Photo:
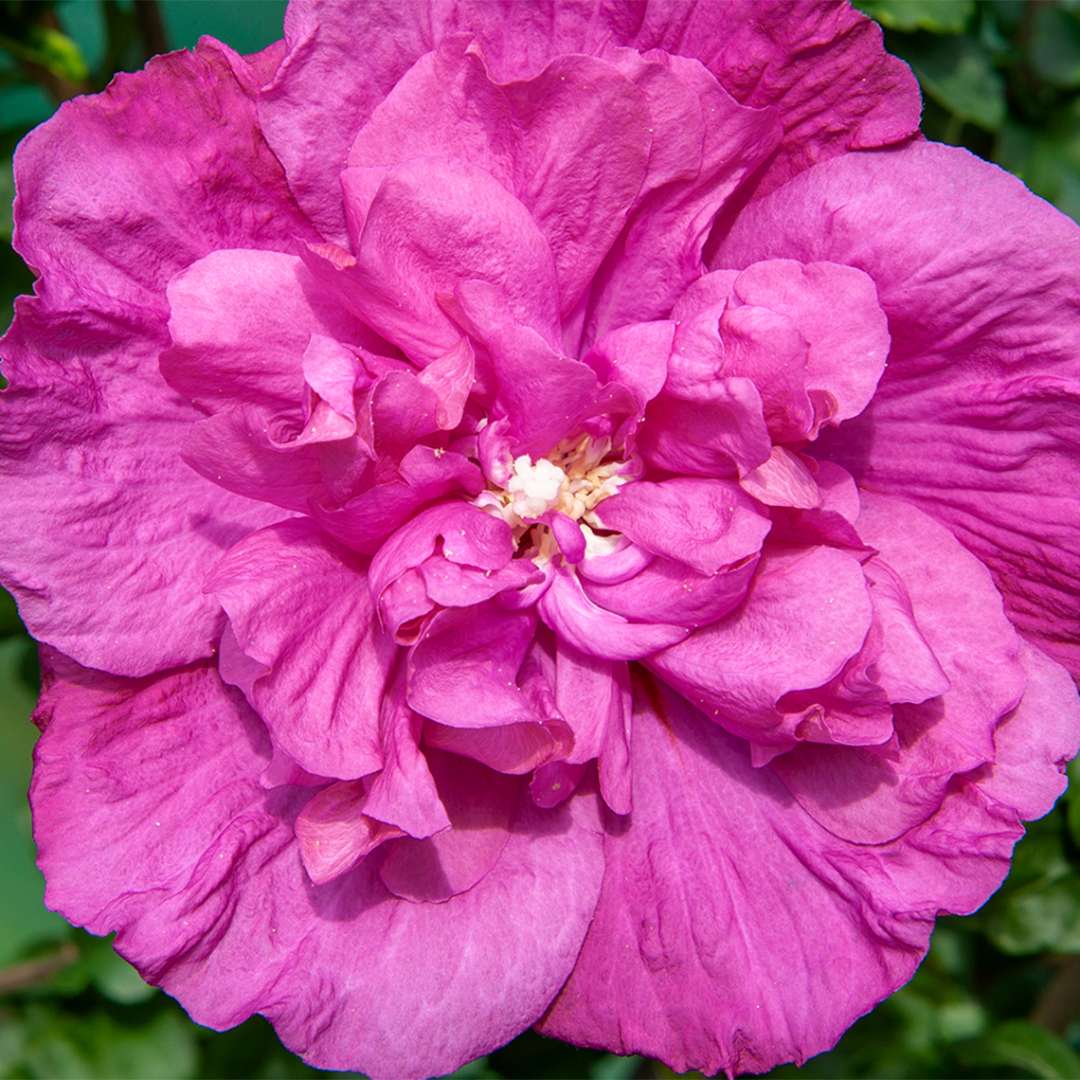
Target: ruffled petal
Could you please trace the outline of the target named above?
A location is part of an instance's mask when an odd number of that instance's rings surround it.
[[[379,709],[396,646],[379,628],[364,571],[351,554],[324,538],[310,521],[298,518],[258,532],[232,548],[216,566],[208,586],[227,613],[239,648],[265,672],[253,681],[250,701],[270,730],[274,741],[309,772],[348,780],[373,773],[382,766],[379,739]]]
[[[811,169],[768,197],[747,207],[718,251],[717,265],[743,267],[765,258],[829,261],[858,267],[873,280],[893,339],[888,368],[866,413],[826,437],[823,452],[846,466],[866,487],[907,498],[940,519],[992,570],[1013,621],[1050,654],[1080,673],[1080,619],[1075,602],[1080,580],[1075,552],[1080,544],[1080,505],[1074,497],[1080,429],[1080,335],[1075,281],[1080,264],[1080,236],[1073,222],[1029,193],[1018,180],[962,151],[925,142],[887,153],[850,155]]]
[[[579,651],[611,661],[640,659],[683,639],[689,631],[685,627],[664,623],[633,623],[623,617],[596,605],[584,592],[575,575],[562,569],[551,572],[549,587],[539,599],[538,608],[541,617],[557,636]]]
[[[15,162],[17,191],[14,247],[41,276],[37,291],[53,310],[77,311],[88,308],[127,322],[159,328],[166,314],[165,286],[175,274],[210,252],[236,247],[287,251],[316,235],[289,193],[280,164],[261,136],[249,90],[238,82],[232,61],[240,59],[226,46],[205,38],[194,52],[178,52],[152,59],[143,72],[119,75],[102,94],[66,101],[53,119],[35,129],[20,143]]]
[[[834,833],[855,842],[882,842],[897,836],[936,812],[954,775],[975,770],[994,758],[994,731],[1001,719],[1021,701],[1025,683],[1018,636],[1003,613],[1001,599],[986,569],[964,549],[946,529],[909,504],[893,498],[863,494],[864,508],[857,524],[861,535],[880,552],[907,591],[918,634],[948,679],[943,695],[921,704],[899,705],[894,711],[899,747],[895,756],[853,747],[800,747],[772,764],[804,809]],[[901,694],[899,678],[911,679],[928,661],[920,648],[912,655],[909,625],[897,632],[891,619],[892,639],[886,641],[886,660],[878,675]]]
[[[803,1060],[831,1046],[853,1020],[908,980],[925,953],[937,913],[968,913],[985,901],[1003,880],[1021,816],[1045,813],[1060,787],[1060,762],[1038,755],[1038,797],[994,791],[989,778],[959,780],[933,818],[890,845],[865,847],[840,841],[802,813],[768,769],[752,769],[745,748],[671,694],[636,683],[632,754],[635,809],[625,828],[605,838],[605,878],[597,913],[573,973],[542,1023],[541,1033],[591,1046],[661,1058],[677,1071],[765,1072],[777,1063]],[[998,745],[1001,775],[1029,758],[1021,739],[1036,736],[1040,719],[1017,712],[1015,737]],[[1080,737],[1080,719],[1074,707],[1069,719],[1070,736],[1055,745],[1068,751]]]
[[[649,659],[650,667],[720,724],[760,745],[791,746],[801,714],[781,712],[781,698],[794,691],[822,686],[839,673],[849,659],[859,652],[871,627],[872,608],[861,566],[853,556],[831,548],[821,547],[800,551],[769,554],[764,558],[744,604],[722,620],[692,634],[686,640]]]
[[[602,502],[595,512],[605,526],[628,536],[634,543],[656,554],[685,563],[702,575],[710,575],[752,556],[758,551],[770,527],[769,520],[735,484],[721,480],[677,478],[660,482],[639,481],[623,486],[615,496]]]
[[[502,1044],[537,1020],[574,965],[598,895],[603,866],[594,801],[583,797],[542,815],[524,800],[497,861],[476,886],[440,904],[401,902],[387,891],[367,861],[329,884],[313,888],[304,872],[290,821],[308,794],[278,789],[269,796],[256,779],[270,757],[264,736],[239,696],[223,688],[212,669],[200,667],[138,682],[123,682],[91,672],[68,672],[50,681],[40,716],[47,729],[39,745],[33,796],[35,825],[51,906],[97,934],[117,932],[117,949],[150,980],[181,1000],[195,1021],[220,1029],[235,1025],[256,1011],[268,1016],[289,1048],[320,1068],[360,1069],[373,1077],[418,1078],[442,1075]],[[341,958],[364,957],[362,979]],[[86,874],[85,853],[95,851],[95,873]]]
[[[282,511],[230,495],[189,470],[180,459],[181,446],[197,413],[170,394],[156,369],[159,329],[120,324],[90,309],[75,313],[47,309],[41,300],[19,301],[16,322],[0,347],[11,384],[3,396],[4,430],[0,437],[6,513],[0,516],[0,579],[18,599],[22,618],[35,637],[98,669],[136,675],[211,655],[223,621],[216,601],[202,593],[205,577],[223,550],[250,532],[282,517]]]
[[[524,205],[491,176],[473,164],[414,160],[386,169],[349,168],[343,176],[344,195],[352,213],[362,225],[354,243],[356,259],[336,265],[317,258],[318,250],[307,253],[307,263],[332,288],[336,280],[339,294],[366,323],[422,365],[456,347],[460,335],[440,305],[441,297],[452,297],[459,283],[476,280],[495,289],[516,322],[531,327],[551,342],[558,341],[558,284],[551,248]]]
[[[718,6],[709,0],[666,0],[650,5],[634,43],[638,48],[658,47],[701,59],[740,103],[756,107],[775,106],[785,128],[780,148],[761,175],[756,191],[764,194],[815,163],[850,151],[898,143],[916,134],[922,109],[918,84],[907,65],[884,50],[880,26],[849,6],[820,4],[810,0],[730,0]]]
[[[409,657],[408,701],[416,711],[433,720],[450,726],[481,728],[521,722],[530,723],[542,721],[516,679],[537,624],[534,613],[509,611],[492,602],[474,607],[444,610],[431,619]]]
[[[270,251],[222,250],[209,254],[172,279],[168,286],[170,347],[161,355],[161,370],[172,387],[211,411],[232,405],[257,405],[274,411],[299,408],[305,383],[302,359],[312,333],[343,342],[366,343],[372,336],[330,296],[326,296],[299,257]]]
[[[489,77],[481,51],[466,34],[445,39],[436,50],[420,59],[376,108],[349,151],[349,166],[389,166],[417,158],[472,164],[484,169],[525,205],[548,240],[554,256],[563,312],[573,309],[622,226],[645,175],[651,141],[650,117],[641,93],[611,65],[581,55],[559,57],[533,78],[501,84]]]

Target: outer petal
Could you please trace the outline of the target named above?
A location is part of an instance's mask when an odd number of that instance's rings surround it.
[[[229,551],[215,569],[209,587],[224,607],[241,650],[266,669],[252,684],[251,701],[270,729],[275,742],[308,772],[349,780],[375,772],[382,764],[379,742],[379,707],[396,646],[378,627],[366,577],[352,554],[325,539],[310,521],[298,518],[258,532]]]
[[[912,500],[944,522],[992,570],[1014,622],[1049,652],[1080,673],[1080,618],[1074,600],[1080,588],[1080,505],[1074,497],[1080,441],[1080,302],[1074,285],[1080,270],[1080,231],[1071,221],[1027,192],[1018,180],[960,150],[922,143],[889,153],[847,156],[814,168],[743,212],[717,254],[718,265],[739,267],[769,257],[833,261],[858,267],[872,278],[889,321],[892,348],[886,373],[867,412],[828,437],[824,448],[868,487]]]
[[[611,43],[645,49],[658,48],[702,60],[739,101],[752,106],[777,105],[786,125],[782,147],[764,178],[770,188],[813,163],[851,149],[889,144],[913,135],[921,110],[917,82],[904,64],[884,52],[877,24],[845,6],[783,0],[736,0],[718,5],[710,0],[674,0],[646,5],[558,0],[528,3],[476,0],[404,6],[391,0],[292,0],[284,26],[288,53],[260,103],[260,118],[272,146],[281,158],[300,202],[328,236],[341,239],[345,227],[337,205],[337,175],[356,132],[414,61],[449,33],[474,33],[496,78],[505,80],[536,75],[552,57],[567,53],[597,54]]]
[[[453,37],[417,62],[376,109],[351,146],[348,159],[351,166],[387,166],[416,158],[471,164],[483,168],[524,203],[548,240],[555,260],[563,311],[572,310],[618,233],[643,180],[652,139],[649,113],[640,92],[611,65],[578,55],[557,58],[534,78],[500,85],[489,77],[480,51],[467,35]]]
[[[922,704],[896,707],[895,718],[900,750],[895,759],[857,748],[801,747],[772,766],[807,811],[833,832],[858,843],[889,840],[935,813],[955,775],[973,770],[994,758],[994,727],[1022,698],[1025,680],[1018,637],[1001,609],[1001,600],[986,570],[942,526],[908,504],[894,498],[864,495],[864,509],[858,523],[861,536],[882,554],[907,588],[918,629],[949,679],[946,693]],[[896,655],[881,665],[882,684],[897,690],[898,675],[917,673],[918,660],[906,657],[906,673],[893,671]],[[886,647],[902,656],[906,642],[886,639]]]
[[[884,51],[879,26],[847,5],[818,3],[813,0],[730,0],[718,5],[708,0],[665,0],[650,5],[635,43],[639,47],[659,47],[701,59],[740,103],[756,107],[776,106],[785,128],[780,149],[760,178],[757,190],[763,194],[815,163],[857,149],[886,145],[907,139],[916,133],[922,105],[916,80],[905,64]]]
[[[973,777],[958,783],[934,819],[892,844],[879,847],[845,844],[804,816],[766,769],[752,769],[743,747],[673,696],[637,683],[632,753],[635,810],[626,827],[605,837],[605,883],[596,916],[571,978],[540,1027],[541,1032],[583,1044],[661,1058],[677,1071],[763,1072],[780,1062],[805,1059],[832,1045],[853,1020],[908,980],[925,952],[935,914],[973,911],[997,887],[1007,871],[1012,844],[1021,834],[1019,816],[1046,812],[1060,787],[1060,764],[1038,755],[1039,788],[983,790]],[[1014,715],[1018,739],[999,743],[1001,776],[1016,766],[1023,736],[1038,738],[1038,717]],[[1072,748],[1080,735],[1080,717],[1074,710],[1070,724]]]
[[[795,718],[780,713],[780,699],[793,691],[820,687],[833,678],[861,647],[871,626],[871,603],[860,564],[853,556],[831,548],[821,547],[766,556],[742,607],[649,660],[649,667],[730,730],[762,744],[790,745]]]
[[[239,58],[224,46],[205,38],[195,52],[179,52],[153,59],[142,73],[118,75],[103,94],[73,99],[22,141],[16,157],[15,247],[42,278],[37,290],[52,310],[93,310],[158,328],[166,311],[163,289],[172,276],[212,250],[239,247],[284,250],[315,236],[284,183],[284,174],[258,128],[248,90],[238,83],[230,61]]]
[[[134,675],[208,655],[220,621],[215,604],[200,594],[206,563],[242,534],[281,515],[223,495],[176,464],[182,429],[196,414],[178,404],[159,378],[156,355],[167,342],[164,286],[174,274],[215,248],[242,246],[283,250],[314,234],[292,200],[279,164],[261,137],[246,84],[237,81],[238,58],[223,46],[208,41],[196,50],[157,58],[142,73],[118,76],[104,94],[72,100],[22,142],[16,158],[16,248],[40,275],[36,299],[19,302],[16,325],[0,347],[10,385],[3,450],[11,459],[5,491],[9,506],[0,540],[5,582],[21,599],[23,615],[36,635],[95,667]],[[34,415],[47,399],[47,414]]]
[[[595,905],[602,866],[598,823],[587,799],[541,814],[523,805],[498,862],[476,887],[439,905],[394,900],[366,864],[319,889],[308,883],[288,819],[306,796],[279,789],[269,796],[256,779],[270,756],[259,727],[238,696],[223,689],[212,669],[202,667],[132,684],[78,672],[52,684],[41,707],[45,724],[33,793],[36,832],[51,905],[97,934],[118,931],[117,947],[146,977],[180,999],[197,1022],[223,1029],[258,1011],[268,1016],[290,1048],[321,1068],[359,1069],[374,1077],[415,1078],[441,1075],[505,1042],[537,1020],[572,968]],[[95,851],[95,873],[85,872],[88,850]]]
[[[2,396],[3,431],[0,435],[5,513],[0,516],[0,578],[19,600],[21,616],[36,637],[97,668],[127,674],[144,673],[210,655],[221,628],[220,606],[202,592],[207,571],[223,550],[251,531],[282,517],[281,511],[233,496],[193,473],[180,459],[181,446],[197,413],[174,398],[156,371],[157,332],[112,322],[98,313],[47,312],[40,301],[20,301],[16,323],[0,348],[14,366],[6,369],[12,384]]]

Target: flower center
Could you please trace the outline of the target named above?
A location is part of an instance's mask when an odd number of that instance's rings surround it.
[[[600,502],[616,493],[627,478],[620,475],[624,463],[611,458],[611,443],[607,437],[595,440],[588,434],[575,439],[562,441],[547,456],[534,460],[524,454],[513,460],[506,488],[491,488],[476,499],[476,504],[501,517],[512,527],[519,549],[539,563],[547,563],[559,548],[550,528],[538,520],[551,511],[559,512],[577,523],[584,537],[586,554],[598,554],[610,549],[612,539],[593,512]]]

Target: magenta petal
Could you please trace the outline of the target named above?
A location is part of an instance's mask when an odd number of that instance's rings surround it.
[[[424,727],[424,746],[470,758],[498,772],[513,775],[522,775],[530,772],[554,757],[563,755],[565,748],[574,741],[562,721],[542,723],[515,723],[496,727],[474,728],[450,727],[430,721]]]
[[[311,514],[324,530],[345,545],[362,554],[374,554],[392,533],[407,522],[426,505],[451,494],[476,494],[483,488],[483,477],[475,464],[461,453],[438,451],[420,444],[407,452],[390,478],[382,480],[338,506],[317,505],[310,508]]]
[[[632,706],[629,671],[625,662],[608,660],[582,653],[566,642],[560,641],[556,645],[555,699],[561,713],[573,732],[573,749],[566,759],[568,764],[583,764],[597,758],[601,796],[610,809],[619,815],[631,812],[631,797],[629,767],[629,743]],[[572,777],[563,771],[536,778],[533,796],[550,798],[564,790]]]
[[[350,149],[349,166],[388,166],[415,158],[477,165],[488,172],[524,203],[551,245],[557,271],[563,310],[572,310],[614,240],[638,191],[649,159],[650,119],[642,95],[610,65],[581,55],[558,57],[535,77],[499,85],[487,73],[482,52],[467,35],[444,40],[436,50],[421,58],[378,106]]]
[[[584,653],[610,660],[640,659],[681,640],[688,632],[685,628],[663,623],[634,623],[596,605],[585,595],[575,575],[560,569],[552,574],[550,586],[539,599],[538,609],[545,622],[559,638]]]
[[[628,536],[633,542],[655,554],[680,561],[703,574],[714,574],[724,568],[748,558],[758,551],[770,527],[769,521],[737,485],[723,480],[678,478],[660,482],[638,481],[622,486],[617,495],[602,502],[595,512],[605,526]]]
[[[483,728],[521,722],[532,723],[541,719],[517,683],[517,674],[534,635],[536,620],[531,612],[512,612],[492,603],[469,608],[447,609],[437,614],[428,624],[409,657],[408,700],[412,708],[431,719],[450,726]]]
[[[274,442],[274,429],[277,425],[263,413],[253,408],[231,408],[190,425],[188,438],[182,454],[184,463],[208,481],[230,492],[288,510],[306,512],[325,487],[322,459],[317,446],[309,445],[290,446]]]
[[[676,326],[671,320],[631,324],[617,329],[606,335],[593,345],[582,359],[589,364],[603,382],[618,382],[630,389],[643,406],[653,399],[663,387],[667,377],[668,361],[673,345]]]
[[[614,59],[648,95],[654,126],[672,139],[682,138],[676,169],[657,155],[657,173],[649,179],[655,185],[635,207],[611,257],[596,277],[588,307],[587,342],[629,323],[666,318],[679,294],[704,270],[701,253],[713,220],[740,185],[767,159],[780,140],[780,120],[772,109],[752,109],[739,104],[700,62],[659,52],[643,56],[621,49]]]
[[[880,26],[851,7],[784,0],[731,0],[718,7],[707,0],[690,5],[675,0],[651,6],[644,25],[637,32],[637,48],[658,47],[700,58],[739,101],[756,107],[775,106],[785,128],[781,146],[761,175],[758,188],[763,194],[816,163],[853,150],[899,143],[917,133],[922,104],[917,81],[907,65],[884,50]]]
[[[37,638],[98,669],[135,676],[212,655],[223,622],[218,603],[202,593],[206,574],[224,547],[283,516],[280,510],[230,495],[188,469],[178,457],[197,412],[170,394],[155,366],[163,328],[141,329],[87,309],[71,314],[46,308],[41,299],[20,299],[16,321],[0,347],[10,385],[2,395],[3,431],[0,437],[5,513],[0,516],[0,578],[18,600],[22,619]]]
[[[373,1076],[440,1076],[504,1043],[541,1016],[574,964],[598,896],[602,866],[600,830],[592,800],[576,797],[567,806],[542,814],[523,804],[497,863],[476,886],[439,905],[397,901],[366,863],[312,892],[287,816],[304,794],[268,796],[257,780],[269,757],[263,733],[238,696],[223,690],[212,669],[200,667],[128,684],[87,671],[51,681],[41,716],[47,719],[33,792],[35,825],[51,906],[97,935],[118,932],[117,947],[148,979],[181,1000],[196,1022],[219,1028],[233,1026],[258,1011],[270,1018],[288,1047],[320,1067],[361,1070]],[[355,981],[341,957],[365,956],[363,980]],[[95,851],[95,873],[86,873],[87,850]]]
[[[418,745],[423,720],[408,707],[400,677],[382,700],[379,723],[382,770],[368,781],[364,811],[368,816],[397,827],[414,838],[426,838],[448,827],[449,821],[424,754]]]
[[[651,402],[637,431],[637,445],[647,463],[653,467],[678,474],[710,477],[735,475],[753,470],[768,460],[772,445],[764,419],[761,396],[749,378],[719,376],[719,365],[690,365],[676,350],[669,367],[669,385],[676,378],[681,385],[664,390]]]
[[[992,570],[1014,622],[1051,655],[1080,671],[1080,619],[1074,599],[1080,587],[1075,553],[1080,526],[1074,486],[1078,388],[1075,358],[1080,349],[1075,314],[1075,224],[1028,192],[1018,180],[958,149],[921,142],[889,153],[849,155],[815,167],[761,201],[748,205],[719,249],[720,265],[741,267],[768,257],[841,263],[859,268],[873,280],[893,339],[889,362],[872,404],[861,417],[826,435],[823,449],[870,488],[911,500],[944,522]]]
[[[831,422],[835,424],[858,415],[870,402],[884,369],[890,345],[889,329],[872,278],[855,267],[817,261],[804,265],[791,260],[770,260],[750,265],[733,283],[734,295],[744,304],[766,308],[789,319],[808,344],[805,385],[821,409],[818,423]]]
[[[404,835],[401,830],[366,816],[362,810],[364,799],[363,785],[358,781],[336,782],[321,789],[305,805],[296,820],[295,828],[304,867],[314,884],[321,885],[343,873],[385,841]]]
[[[102,94],[79,97],[20,143],[14,166],[19,205],[14,246],[41,275],[37,292],[52,309],[73,312],[85,307],[134,324],[160,326],[167,314],[164,291],[171,277],[212,251],[239,248],[291,251],[296,242],[318,238],[296,206],[280,165],[259,130],[250,88],[238,81],[233,61],[240,59],[226,46],[206,37],[193,52],[179,52],[152,59],[144,71],[117,76]],[[94,282],[90,295],[84,293],[84,282]]]
[[[492,771],[466,758],[445,755],[436,751],[429,754],[429,762],[450,820],[450,829],[424,840],[402,839],[389,847],[380,868],[381,881],[395,895],[414,902],[442,902],[473,887],[493,869],[507,842],[516,807],[521,801],[520,782]]]
[[[424,510],[388,538],[371,561],[368,574],[372,595],[378,601],[389,584],[406,571],[425,565],[437,551],[444,561],[488,571],[502,571],[510,561],[514,550],[512,533],[505,521],[465,502],[447,502]],[[438,582],[438,570],[432,570],[433,581]]]
[[[558,340],[558,288],[550,247],[525,207],[488,174],[470,164],[416,161],[403,163],[385,173],[366,212],[355,254],[356,266],[342,270],[353,285],[349,295],[354,309],[378,332],[420,362],[432,361],[457,346],[459,334],[440,306],[439,297],[452,295],[461,283],[474,280],[489,285],[502,298],[515,322],[537,329],[547,340]],[[346,184],[346,199],[353,197],[354,185]],[[349,169],[345,179],[363,170]]]
[[[170,384],[190,399],[209,409],[233,405],[258,405],[275,410],[299,405],[304,385],[303,355],[312,333],[340,341],[361,341],[370,335],[329,297],[323,295],[299,258],[270,251],[224,250],[212,252],[172,279],[168,287],[170,347],[162,354],[161,369]]]
[[[324,776],[351,779],[372,773],[382,765],[378,739],[379,705],[395,650],[393,642],[379,630],[365,576],[350,554],[323,538],[311,522],[298,518],[261,531],[233,547],[217,565],[208,586],[224,607],[239,646],[245,654],[268,670],[251,685],[251,702],[269,728],[276,743],[307,770]]]
[[[606,836],[604,884],[600,904],[573,974],[539,1029],[546,1035],[664,1059],[676,1070],[763,1072],[782,1061],[802,1061],[832,1045],[853,1020],[909,979],[925,952],[937,912],[969,913],[995,890],[1006,873],[1013,842],[1022,834],[1015,802],[993,800],[968,778],[959,781],[934,818],[889,846],[850,845],[828,833],[794,805],[768,769],[752,769],[744,748],[674,696],[644,682],[636,685],[632,759],[635,809],[624,830]],[[1040,773],[1049,790],[1059,783],[1058,763],[1040,760]],[[1035,811],[1044,812],[1052,796],[1047,789]]]
[[[812,509],[820,505],[822,498],[821,493],[810,469],[796,454],[782,446],[774,446],[768,461],[747,473],[739,480],[741,488],[759,501],[769,506],[789,507],[799,509]]]
[[[650,659],[648,666],[727,729],[761,744],[790,745],[792,723],[777,710],[781,697],[794,691],[823,686],[860,650],[871,627],[872,608],[860,563],[850,555],[828,547],[765,556],[743,605],[724,618]]]
[[[598,391],[596,374],[586,364],[566,357],[534,328],[520,323],[498,292],[480,282],[470,282],[458,289],[453,310],[461,325],[485,352],[497,410],[509,420],[508,443],[513,457],[523,452],[535,457],[548,452],[559,440],[576,434],[580,420],[590,412]]]
[[[879,550],[906,589],[922,643],[910,641],[910,628],[885,643],[898,654],[884,664],[885,681],[895,686],[901,672],[908,678],[927,662],[918,645],[928,645],[949,683],[942,696],[922,703],[898,706],[894,711],[900,753],[896,759],[852,747],[799,747],[772,765],[806,811],[834,833],[856,842],[881,842],[897,836],[935,813],[955,775],[982,767],[994,757],[994,731],[1001,719],[1021,701],[1025,682],[1018,637],[1002,611],[1001,600],[985,567],[964,550],[950,532],[913,506],[895,498],[864,495],[864,510],[857,526],[867,542]],[[880,594],[883,582],[872,586]]]
[[[1019,660],[1028,676],[1023,698],[1017,707],[994,731],[995,759],[993,765],[985,767],[979,781],[980,788],[992,799],[1015,808],[1025,818],[1039,817],[1047,812],[1067,786],[1065,764],[1076,755],[1080,742],[1080,708],[1074,683],[1066,669],[1026,643],[1022,643]]]
[[[732,611],[746,595],[758,565],[758,558],[754,556],[712,574],[700,574],[674,559],[657,558],[632,576],[613,584],[582,578],[582,586],[586,595],[602,608],[639,622],[669,622],[690,628],[697,628],[713,622]]]

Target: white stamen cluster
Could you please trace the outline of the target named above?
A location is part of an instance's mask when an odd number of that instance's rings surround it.
[[[545,457],[534,460],[526,455],[518,456],[512,463],[510,476],[504,489],[485,491],[476,501],[477,505],[502,517],[513,528],[517,542],[529,533],[536,550],[532,556],[536,562],[546,562],[556,553],[557,546],[547,527],[535,525],[535,520],[550,510],[558,511],[578,522],[585,538],[589,554],[609,550],[611,538],[595,533],[604,527],[593,512],[600,502],[616,493],[626,479],[619,474],[623,463],[607,459],[611,451],[610,439],[605,438],[594,441],[588,434],[575,439],[562,441]]]

